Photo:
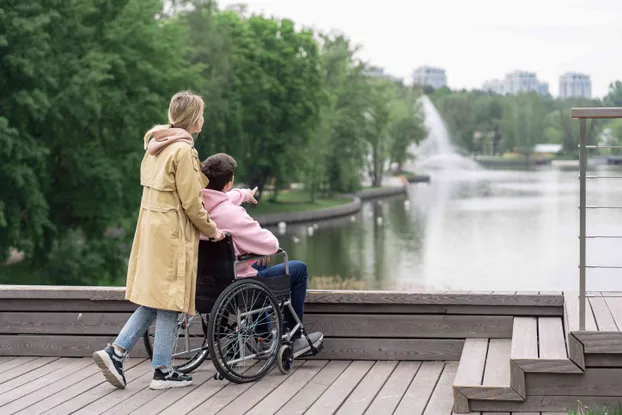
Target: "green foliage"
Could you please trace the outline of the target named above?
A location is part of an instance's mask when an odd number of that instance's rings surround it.
[[[472,153],[494,155],[517,150],[527,157],[532,150],[534,145],[540,143],[558,143],[563,145],[563,155],[573,157],[577,154],[578,136],[578,121],[570,119],[570,108],[586,106],[591,107],[604,105],[599,100],[578,98],[559,100],[555,100],[548,96],[541,96],[534,93],[522,93],[517,95],[501,96],[480,91],[452,91],[447,88],[435,90],[431,97],[446,122],[454,140],[454,144]],[[596,120],[588,124],[588,143],[595,143],[604,126],[601,121]],[[619,98],[622,106],[622,83],[613,83],[605,105],[614,105]]]
[[[56,281],[64,283],[89,283],[112,280],[124,274],[123,265],[116,260],[127,255],[127,248],[105,235],[110,228],[119,227],[135,213],[140,199],[138,168],[143,152],[141,136],[152,123],[164,121],[168,99],[175,91],[198,85],[199,74],[186,59],[187,46],[186,29],[175,20],[160,21],[154,18],[161,10],[161,2],[157,0],[75,0],[42,2],[33,0],[16,0],[0,7],[0,54],[3,58],[0,74],[4,94],[0,98],[0,179],[3,189],[0,199],[0,252],[5,256],[10,247],[26,249],[29,259],[47,281],[53,275]]]

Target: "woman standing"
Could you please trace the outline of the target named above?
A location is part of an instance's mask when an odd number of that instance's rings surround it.
[[[130,350],[154,321],[156,325],[152,364],[155,371],[150,389],[164,389],[189,385],[192,381],[191,377],[172,370],[172,355],[177,333],[178,313],[182,312],[191,315],[195,314],[195,295],[199,233],[206,235],[214,242],[225,237],[211,220],[203,206],[201,192],[209,180],[200,172],[201,166],[191,133],[199,133],[203,126],[204,103],[201,97],[189,92],[181,92],[174,95],[170,102],[168,113],[169,124],[155,126],[144,135],[146,153],[141,164],[141,183],[143,191],[136,231],[130,255],[125,298],[139,306],[129,319],[112,345],[94,353],[93,358],[109,382],[118,388],[125,388],[126,382],[122,364]]]

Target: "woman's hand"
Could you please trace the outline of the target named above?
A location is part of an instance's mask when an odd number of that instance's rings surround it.
[[[219,230],[217,230],[213,237],[212,235],[212,237],[209,238],[210,241],[215,242],[219,241],[225,238],[225,234]]]

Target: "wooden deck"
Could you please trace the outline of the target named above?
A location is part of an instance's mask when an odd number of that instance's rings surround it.
[[[286,376],[274,371],[257,383],[238,385],[212,379],[214,371],[210,363],[206,363],[194,373],[194,383],[190,387],[164,391],[153,391],[148,388],[152,373],[150,361],[132,357],[126,363],[128,385],[125,390],[118,390],[108,384],[90,358],[16,357],[1,357],[0,362],[0,413],[5,414],[170,414],[220,414],[224,415],[313,414],[321,415],[334,414],[354,415],[359,414],[452,415],[452,385],[457,369],[457,362],[338,361],[316,360],[298,361],[295,370]]]
[[[83,413],[184,413],[261,414],[268,413],[355,414],[480,414],[551,414],[577,408],[579,401],[593,407],[617,405],[622,399],[618,386],[622,380],[622,295],[614,293],[590,293],[587,331],[578,331],[578,293],[546,292],[421,292],[309,291],[305,308],[305,326],[325,333],[324,350],[309,361],[298,361],[295,372],[286,377],[276,371],[255,384],[233,385],[211,379],[214,371],[208,362],[196,373],[193,387],[163,392],[147,389],[152,373],[140,340],[132,351],[127,390],[117,391],[107,384],[90,359],[92,352],[112,341],[136,306],[125,301],[123,289],[110,287],[30,287],[4,286],[0,288],[0,413]]]

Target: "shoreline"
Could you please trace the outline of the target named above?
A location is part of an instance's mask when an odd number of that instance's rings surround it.
[[[361,207],[363,201],[384,197],[404,194],[408,191],[406,186],[399,186],[397,187],[386,187],[363,189],[352,195],[341,195],[341,197],[352,199],[349,203],[329,208],[309,210],[296,212],[288,212],[259,215],[253,217],[261,226],[267,226],[278,225],[279,222],[284,222],[288,224],[302,223],[327,219],[331,219],[354,214],[360,211]]]

